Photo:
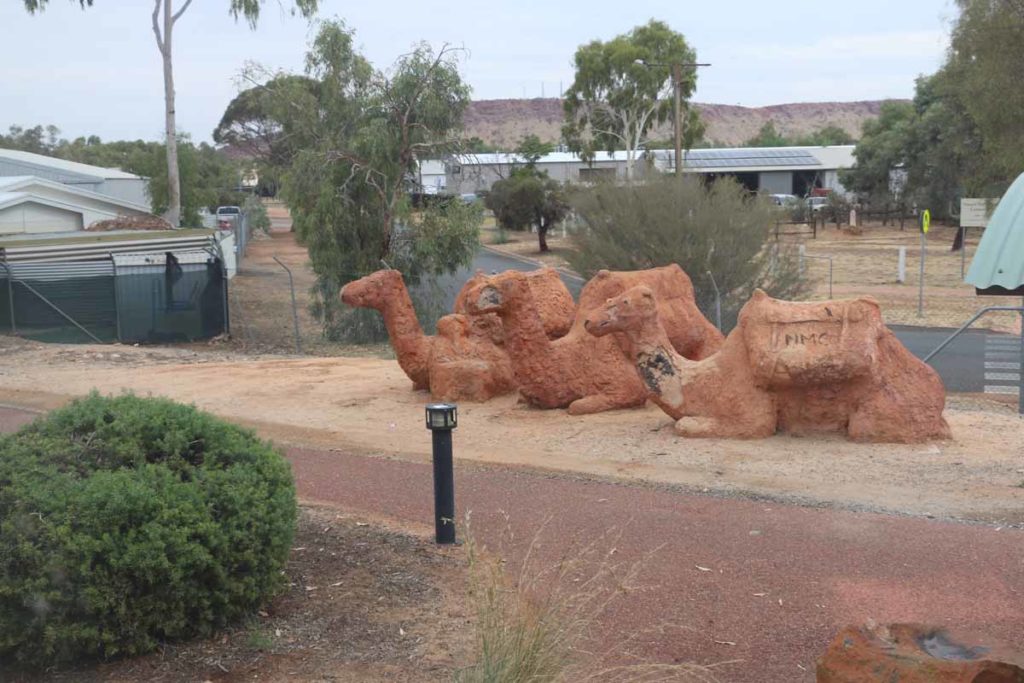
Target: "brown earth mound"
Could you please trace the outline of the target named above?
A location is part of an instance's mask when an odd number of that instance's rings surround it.
[[[98,221],[92,223],[86,227],[86,231],[99,232],[122,230],[172,230],[170,223],[155,215],[140,215],[138,216],[118,216],[117,218]]]

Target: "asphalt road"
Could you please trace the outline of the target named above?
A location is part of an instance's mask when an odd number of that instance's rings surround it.
[[[985,361],[986,337],[992,335],[981,330],[967,331],[940,353],[932,362],[933,367],[938,371],[948,391],[961,392],[983,392],[985,385]],[[539,267],[527,259],[519,259],[498,253],[488,249],[481,249],[470,267],[442,279],[441,284],[446,296],[446,310],[452,310],[455,296],[465,281],[477,270],[491,273],[514,269],[528,271]],[[923,358],[946,339],[953,330],[938,328],[921,328],[905,326],[892,326],[892,330],[904,345],[916,356]],[[577,296],[584,283],[582,279],[574,276],[563,274],[562,278],[573,295]]]

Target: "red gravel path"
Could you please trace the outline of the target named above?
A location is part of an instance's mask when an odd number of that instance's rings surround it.
[[[504,468],[486,468],[457,463],[456,494],[459,516],[472,509],[475,536],[484,543],[495,543],[506,527],[506,513],[516,540],[508,553],[521,552],[545,519],[550,519],[540,538],[542,555],[555,560],[567,545],[625,525],[626,533],[615,542],[617,559],[627,562],[658,550],[645,564],[641,582],[652,589],[626,596],[601,625],[605,642],[661,625],[674,624],[659,635],[639,637],[640,651],[656,660],[710,663],[742,659],[717,670],[720,680],[756,683],[813,681],[814,661],[840,626],[866,621],[918,621],[959,626],[1018,643],[1024,630],[1024,531],[698,495]],[[300,497],[414,524],[432,525],[430,467],[425,464],[289,448]],[[0,430],[26,417],[0,408]]]

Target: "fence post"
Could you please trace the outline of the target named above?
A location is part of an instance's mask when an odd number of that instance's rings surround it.
[[[13,273],[6,262],[0,261],[0,266],[3,266],[7,274],[9,307],[10,313],[12,335],[17,336],[17,331],[14,304],[13,288],[14,282]]]
[[[967,244],[968,228],[965,226],[960,228],[962,230],[961,249],[961,279],[964,279],[965,275],[965,268]]]
[[[900,246],[898,250],[898,267],[897,282],[903,284],[906,280],[906,246]]]
[[[922,230],[921,235],[920,263],[919,274],[919,296],[917,317],[923,317],[923,306],[924,284],[925,270],[926,248],[926,241],[927,237],[926,233]]]
[[[721,299],[720,292],[713,274],[710,270],[707,273],[711,279],[712,284],[715,291],[716,303],[716,326],[720,331],[722,330],[721,313]]]
[[[288,267],[275,256],[272,256],[273,260],[279,264],[288,274],[291,295],[293,319],[295,345],[297,355],[302,355],[299,328],[297,313],[297,307],[292,272]]]
[[[1018,402],[1019,415],[1024,416],[1024,298],[1022,298],[1022,304],[1020,312],[1021,318],[1020,352],[1019,379],[1018,385],[1019,389],[1019,404]]]
[[[118,289],[118,285],[117,264],[112,253],[108,253],[111,260],[113,271],[113,278],[114,300],[115,310],[116,336],[118,343],[123,343],[120,314],[120,305]]]

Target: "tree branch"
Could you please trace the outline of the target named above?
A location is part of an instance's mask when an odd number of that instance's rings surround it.
[[[193,0],[186,0],[184,4],[178,11],[173,14],[171,19],[172,23],[176,23],[180,17],[189,7]]]
[[[152,15],[152,28],[155,35],[158,48],[162,54],[165,54],[164,44],[159,25],[159,16],[161,5],[164,0],[154,0],[155,3]]]

